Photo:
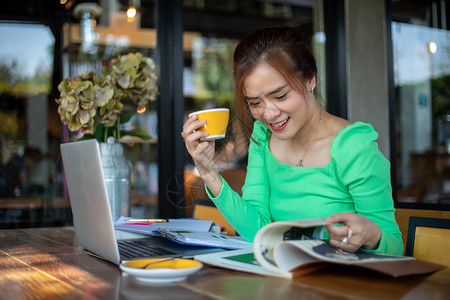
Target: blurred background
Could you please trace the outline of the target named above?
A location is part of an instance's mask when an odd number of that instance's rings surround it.
[[[288,26],[296,28],[304,37],[318,63],[318,92],[321,103],[330,112],[353,121],[370,122],[379,133],[379,147],[391,163],[393,194],[396,206],[448,210],[450,206],[450,70],[449,6],[447,1],[391,0],[382,1],[344,0],[113,0],[84,1],[70,0],[16,0],[0,2],[0,228],[17,228],[70,225],[72,220],[59,149],[61,143],[75,140],[81,135],[69,131],[60,121],[55,100],[59,97],[58,84],[65,78],[91,71],[100,72],[105,62],[121,54],[139,52],[156,60],[160,74],[160,95],[155,103],[136,113],[128,126],[144,128],[153,138],[152,142],[125,146],[125,155],[131,166],[131,215],[135,217],[177,217],[189,215],[193,199],[201,196],[191,188],[202,189],[193,183],[196,175],[179,133],[188,114],[194,110],[226,106],[232,110],[227,138],[217,143],[217,169],[222,170],[245,167],[248,142],[243,136],[235,116],[234,101],[235,96],[231,62],[234,49],[240,39],[252,30],[266,26]]]

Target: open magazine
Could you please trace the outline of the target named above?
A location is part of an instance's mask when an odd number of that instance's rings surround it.
[[[373,270],[396,277],[400,276],[433,272],[444,268],[444,266],[415,260],[411,257],[389,255],[370,253],[359,250],[354,253],[348,253],[331,245],[326,241],[313,239],[316,229],[328,223],[322,218],[301,220],[273,222],[260,229],[254,240],[253,249],[245,249],[194,256],[196,260],[216,266],[265,275],[292,278],[313,272],[333,264],[353,265]]]

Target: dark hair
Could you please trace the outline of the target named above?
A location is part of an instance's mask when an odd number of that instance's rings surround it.
[[[292,87],[300,92],[304,92],[305,88],[305,82],[313,78],[317,73],[317,69],[315,59],[300,35],[295,29],[287,27],[270,27],[259,29],[251,33],[243,39],[237,46],[234,53],[234,73],[236,89],[237,105],[237,114],[244,128],[245,134],[250,138],[254,120],[251,115],[247,103],[244,98],[244,80],[260,63],[267,63],[279,71],[286,79]]]

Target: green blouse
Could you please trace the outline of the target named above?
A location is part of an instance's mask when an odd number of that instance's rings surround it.
[[[333,140],[330,152],[332,161],[322,167],[299,168],[294,166],[279,163],[269,150],[270,130],[260,122],[256,120],[252,136],[257,143],[250,141],[247,174],[242,197],[230,188],[225,179],[220,193],[215,199],[207,189],[209,195],[229,223],[234,226],[238,233],[248,241],[252,241],[259,229],[273,221],[291,220],[322,217],[327,217],[335,213],[348,211],[360,214],[375,222],[381,228],[382,234],[378,249],[372,251],[398,255],[403,255],[403,244],[399,228],[395,220],[390,177],[390,163],[379,150],[376,141],[378,135],[370,124],[358,122],[341,129]]]

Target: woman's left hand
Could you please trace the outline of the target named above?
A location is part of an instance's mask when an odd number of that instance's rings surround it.
[[[353,253],[361,247],[365,249],[372,250],[378,247],[381,236],[381,229],[374,222],[363,216],[355,213],[347,212],[333,214],[325,220],[333,224],[325,225],[329,233],[329,242],[330,244],[347,252]],[[342,224],[344,226],[337,226],[336,223]]]

